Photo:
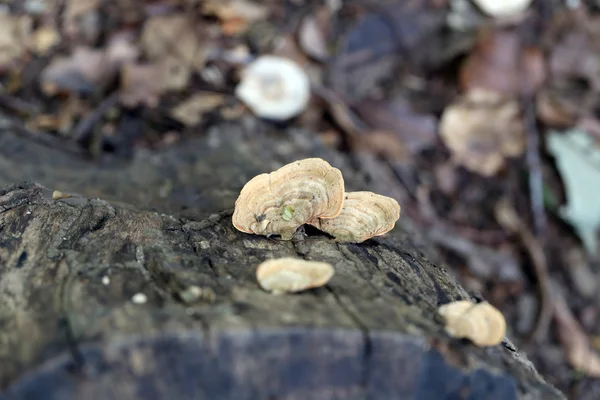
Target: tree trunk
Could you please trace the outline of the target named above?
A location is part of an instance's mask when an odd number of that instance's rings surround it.
[[[363,156],[360,162],[327,148],[304,131],[266,133],[254,127],[232,124],[218,126],[196,139],[159,151],[138,151],[132,160],[94,163],[75,153],[18,132],[8,123],[0,133],[0,203],[0,386],[4,399],[319,399],[564,399],[563,395],[542,380],[530,362],[507,341],[487,350],[447,336],[435,309],[441,304],[470,297],[447,271],[429,262],[431,252],[403,214],[396,229],[384,237],[357,244],[340,244],[312,230],[301,240],[285,241],[237,232],[231,224],[231,209],[243,184],[258,173],[269,172],[289,162],[308,157],[322,157],[343,171],[347,190],[371,190],[403,200],[386,181],[389,171],[375,159]],[[327,286],[292,295],[274,296],[260,289],[255,278],[255,267],[265,259],[286,256],[325,261],[335,266],[335,275]],[[73,197],[53,200],[53,189],[68,193]]]

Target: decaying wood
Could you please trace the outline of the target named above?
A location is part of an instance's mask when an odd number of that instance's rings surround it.
[[[436,310],[440,304],[470,297],[445,270],[427,261],[422,244],[404,215],[390,234],[358,244],[340,244],[309,228],[302,239],[286,241],[241,233],[233,228],[231,218],[233,203],[244,183],[258,173],[269,172],[293,160],[320,156],[343,171],[347,190],[372,190],[391,196],[375,183],[365,184],[362,171],[340,154],[327,149],[302,131],[266,133],[254,126],[222,125],[196,139],[159,152],[139,151],[133,160],[95,164],[11,133],[10,126],[0,133],[0,203],[0,385],[3,399],[285,399],[514,399],[563,399],[563,395],[543,381],[529,362],[508,342],[486,350],[446,336]],[[335,266],[336,273],[327,286],[292,295],[273,296],[260,289],[255,279],[256,265],[269,258],[291,256],[328,262]],[[52,191],[59,190],[74,197],[52,200]]]

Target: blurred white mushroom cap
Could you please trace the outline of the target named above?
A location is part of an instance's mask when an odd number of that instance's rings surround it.
[[[243,72],[243,76],[235,91],[236,96],[242,101],[259,117],[276,120],[287,120],[301,113],[306,107],[310,99],[310,82],[306,73],[293,61],[286,58],[269,55],[265,55],[258,58],[247,66]]]
[[[499,18],[504,18],[514,16],[521,13],[527,9],[532,2],[532,0],[473,0],[474,3],[485,13],[492,17]]]

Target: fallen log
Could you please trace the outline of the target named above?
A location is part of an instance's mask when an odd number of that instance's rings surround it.
[[[214,128],[202,137],[159,151],[138,151],[132,160],[95,163],[80,156],[16,134],[9,125],[0,134],[0,260],[0,399],[311,399],[565,399],[563,395],[544,381],[524,355],[506,339],[501,345],[484,349],[446,335],[436,310],[440,304],[471,297],[446,270],[429,261],[426,245],[404,215],[395,229],[384,237],[357,244],[341,244],[313,229],[297,240],[285,241],[242,233],[232,228],[231,210],[241,187],[251,177],[304,157],[321,157],[342,170],[348,190],[374,190],[389,196],[383,181],[366,182],[365,176],[386,175],[374,158],[362,166],[301,131],[262,133],[232,123]],[[254,276],[257,265],[266,259],[288,256],[325,261],[335,266],[335,275],[325,287],[291,295],[275,296],[260,289]],[[69,193],[72,197],[53,198],[53,190]]]

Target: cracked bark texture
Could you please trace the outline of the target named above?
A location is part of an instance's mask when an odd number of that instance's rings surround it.
[[[428,249],[405,215],[390,235],[358,244],[339,244],[314,231],[302,240],[284,241],[240,233],[231,226],[231,209],[242,185],[256,174],[270,171],[296,159],[320,156],[343,171],[347,190],[372,190],[399,198],[387,181],[390,172],[375,159],[363,156],[360,163],[325,147],[305,131],[270,131],[246,124],[225,124],[212,129],[201,137],[160,151],[138,151],[131,161],[94,163],[21,135],[6,121],[0,135],[0,203],[0,399],[315,399],[563,399],[563,395],[543,381],[529,362],[509,341],[485,350],[447,336],[435,311],[440,304],[470,297],[446,270],[428,261]],[[337,272],[327,286],[294,295],[274,296],[262,291],[255,281],[255,267],[266,258],[294,256],[330,262]],[[73,194],[72,198],[52,200],[53,189]],[[138,292],[146,295],[146,303],[131,301]],[[200,288],[191,297],[189,287]]]

